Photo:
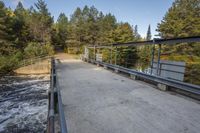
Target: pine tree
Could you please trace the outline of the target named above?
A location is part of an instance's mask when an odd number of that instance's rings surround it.
[[[115,16],[109,13],[110,14],[106,14],[104,17],[103,13],[100,12],[99,19],[99,30],[100,28],[99,33],[98,44],[106,45],[110,44],[114,42],[115,41],[111,38],[110,37],[111,32],[115,30],[117,26],[116,20]]]
[[[161,22],[161,23],[158,24],[158,28],[157,31],[158,31],[160,36],[164,38],[184,37],[191,36],[196,36],[200,35],[200,1],[198,0],[175,0],[175,1],[172,6],[168,11]]]
[[[135,37],[135,41],[137,41],[141,39],[141,37],[138,32],[138,26],[136,24],[134,28]]]
[[[63,50],[65,46],[66,47],[67,36],[68,28],[68,19],[64,13],[60,13],[60,14],[57,21],[56,26],[58,37],[56,44],[57,42],[59,46],[60,45]]]
[[[175,0],[175,1],[172,5],[172,6],[168,11],[161,22],[161,23],[158,24],[157,30],[162,38],[171,38],[182,37],[195,36],[199,36],[200,34],[200,1],[198,0]],[[177,47],[173,47],[173,48],[169,46],[164,47],[165,52],[167,50],[168,50],[168,54],[170,50],[171,51],[173,52],[176,51],[176,53],[195,55],[200,55],[200,53],[198,52],[200,49],[199,45],[195,45],[189,44],[191,45],[184,45]]]
[[[50,16],[50,13],[48,12],[47,5],[45,2],[45,1],[42,0],[38,0],[36,4],[35,2],[35,5],[37,9],[39,12],[40,13],[44,16]]]
[[[21,11],[22,12],[25,10],[21,1],[19,1],[14,12],[16,15],[19,11],[19,15]]]
[[[15,44],[14,46],[14,38],[13,25],[14,19],[13,17],[14,13],[12,11],[5,7],[4,3],[0,1],[0,46],[1,44],[0,51],[0,56],[5,55],[10,55],[10,54],[15,52],[16,46]]]
[[[117,27],[112,34],[112,35],[111,39],[112,38],[114,43],[124,43],[134,41],[136,39],[134,35],[134,31],[131,26],[130,24],[126,23],[119,23]],[[132,66],[135,62],[135,60],[133,60],[134,59],[138,58],[137,57],[136,52],[136,48],[134,47],[125,47],[121,48],[118,48],[118,51],[120,51],[117,56],[118,56],[119,61],[118,62],[119,65],[124,65],[122,66],[128,67]],[[131,59],[132,59],[132,60],[129,60]]]
[[[138,54],[140,58],[140,60],[142,63],[140,64],[147,64],[148,63],[150,59],[151,47],[148,45],[143,45],[145,46],[141,46],[139,49]],[[152,35],[151,34],[151,28],[149,24],[148,28],[146,38],[147,41],[151,40]]]
[[[19,2],[14,11],[15,17],[15,22],[13,26],[13,29],[15,33],[15,37],[16,39],[15,43],[16,43],[18,48],[21,50],[27,46],[28,41],[30,41],[31,40],[29,28],[26,21],[28,13],[24,8],[22,3],[20,2]]]
[[[151,34],[151,28],[149,24],[147,32],[146,40],[151,40],[152,35]]]
[[[38,0],[38,1],[35,5],[37,9],[38,10],[32,9],[30,15],[28,22],[29,20],[29,26],[31,30],[32,36],[33,36],[35,41],[42,42],[44,43],[51,42],[51,28],[53,23],[53,19],[50,14],[47,7],[46,3],[42,0]]]
[[[87,29],[83,26],[85,26],[84,24],[83,13],[82,15],[82,10],[78,7],[71,16],[71,18],[69,24],[68,30],[70,34],[68,35],[67,40],[67,45],[71,47],[81,47],[79,46],[83,45],[83,39],[86,34],[84,34],[84,31]]]

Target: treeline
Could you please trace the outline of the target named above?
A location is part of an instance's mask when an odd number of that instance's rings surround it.
[[[35,4],[28,9],[24,8],[21,2],[18,3],[15,10],[6,7],[2,0],[0,3],[0,66],[0,73],[9,72],[19,64],[21,60],[27,58],[31,58],[43,55],[52,55],[55,49],[67,50],[67,48],[73,48],[73,53],[80,53],[84,45],[108,45],[113,43],[122,42],[126,42],[133,41],[142,39],[137,31],[137,24],[133,28],[129,23],[117,22],[115,16],[109,13],[104,15],[101,11],[98,11],[94,6],[90,7],[86,6],[83,9],[77,8],[68,20],[67,16],[63,13],[60,14],[56,22],[54,22],[54,19],[51,15],[47,7],[47,4],[42,0],[38,0]]]
[[[141,39],[141,38],[137,31],[137,25],[133,28],[129,23],[117,22],[115,16],[109,13],[108,14],[104,14],[100,11],[98,11],[94,6],[90,7],[86,6],[82,9],[78,7],[71,16],[71,18],[67,22],[67,17],[62,13],[59,17],[57,23],[54,25],[59,29],[58,32],[58,37],[53,39],[58,40],[54,43],[58,45],[63,45],[63,47],[73,47],[80,48],[85,45],[108,45],[113,43],[135,41]],[[64,29],[66,31],[65,32],[60,30]],[[60,39],[61,36],[63,39]],[[62,42],[59,41],[60,40],[62,40]],[[63,20],[62,22],[60,21]]]
[[[115,43],[123,43],[132,41],[149,40],[152,38],[150,24],[147,30],[147,34],[145,38],[142,38],[138,32],[138,25],[133,26],[126,22],[120,22],[116,20],[115,16],[110,13],[106,14],[98,10],[93,6],[90,7],[86,6],[82,8],[77,8],[69,18],[63,13],[61,13],[56,21],[50,13],[44,0],[39,0],[34,5],[28,9],[24,8],[20,1],[14,10],[13,10],[5,6],[1,0],[0,3],[0,73],[8,72],[14,69],[20,61],[26,58],[31,58],[43,55],[52,55],[55,50],[65,50],[66,52],[70,52],[78,54],[83,52],[83,47],[86,45],[109,45]],[[173,38],[177,37],[200,36],[200,0],[175,0],[171,7],[167,12],[162,21],[158,25],[157,30],[161,38]],[[170,60],[185,61],[191,69],[187,69],[189,74],[199,73],[200,65],[200,46],[195,43],[183,44],[173,46],[163,46],[161,58],[163,59]],[[147,67],[150,60],[151,46],[144,46],[142,47],[133,47],[119,48],[117,49],[118,53],[117,57],[119,65],[130,67],[140,62],[140,65]],[[109,61],[110,59],[108,50],[103,50],[98,52],[103,52],[105,61]]]
[[[122,43],[134,41],[138,41],[142,39],[138,32],[138,28],[137,25],[133,26],[126,22],[117,22],[115,16],[109,13],[108,14],[104,14],[100,11],[98,11],[94,6],[90,7],[86,6],[82,9],[78,7],[71,16],[71,17],[68,23],[67,34],[66,42],[64,48],[68,48],[68,52],[75,53],[82,53],[83,51],[83,46],[90,45],[109,45],[115,43]],[[128,58],[136,59],[137,57],[136,52],[136,48],[135,47],[132,47],[128,48],[120,48],[118,49],[118,53],[119,65],[124,65]],[[110,51],[105,49],[97,52],[104,53],[103,58],[105,62],[111,61],[110,60]],[[136,61],[133,60],[128,62],[132,64]],[[91,50],[91,57],[94,57],[93,53]],[[151,36],[151,32],[149,30],[149,36]],[[59,21],[56,23],[59,24]]]
[[[5,7],[4,3],[0,0],[0,73],[4,73],[9,72],[13,69],[17,67],[21,60],[25,59],[26,58],[32,58],[38,56],[45,55],[49,55],[53,54],[52,39],[51,39],[53,35],[52,32],[53,18],[49,12],[47,8],[47,5],[42,0],[38,0],[38,3],[36,3],[34,8],[32,7],[29,9],[25,9],[20,1],[14,11],[9,8]]]
[[[172,38],[181,37],[196,36],[200,36],[200,0],[175,0],[174,2],[165,15],[163,19],[158,25],[157,31],[159,32],[159,36],[163,38]],[[198,75],[200,75],[200,43],[183,43],[178,45],[172,46],[164,46],[162,47],[162,51],[163,55],[160,57],[164,60],[166,60],[181,61],[186,62],[186,66],[185,81],[188,82],[195,84],[199,84],[200,86],[200,79]]]
[[[200,36],[200,0],[175,0],[175,1],[172,5],[172,7],[168,10],[163,19],[158,25],[157,31],[159,32],[159,36],[162,38],[172,38],[183,37],[196,36]],[[192,43],[189,45],[186,44],[178,45],[175,47],[168,47],[170,46],[164,47],[164,50],[168,51],[168,53],[172,53],[189,55],[200,56],[200,45],[197,45],[197,43]]]

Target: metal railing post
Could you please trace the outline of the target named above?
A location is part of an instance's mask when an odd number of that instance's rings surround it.
[[[50,98],[49,105],[48,120],[48,133],[54,133],[54,77],[55,79],[54,75],[55,69],[54,71],[55,67],[54,69],[54,63],[55,63],[53,58],[51,58],[51,72],[50,87]]]
[[[117,51],[118,53],[117,48],[116,46],[115,55],[115,65],[117,65]]]
[[[157,73],[158,77],[160,74],[159,69],[160,71],[160,58],[161,48],[161,44],[159,44],[158,47],[158,53],[157,66]]]
[[[154,43],[152,48],[151,57],[151,71],[150,73],[152,76],[153,70],[154,57],[155,45],[155,39],[153,39],[153,43]]]
[[[96,61],[96,46],[94,46],[94,61]]]
[[[110,57],[110,64],[112,64],[112,50],[113,46],[111,46]]]

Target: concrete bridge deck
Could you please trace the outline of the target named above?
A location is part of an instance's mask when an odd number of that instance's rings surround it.
[[[61,87],[61,94],[64,106],[65,115],[67,123],[68,131],[70,133],[200,133],[200,104],[187,98],[160,91],[143,82],[135,81],[111,72],[100,67],[85,63],[79,60],[74,60],[70,59],[68,60],[61,60],[61,63],[57,64],[58,79]]]

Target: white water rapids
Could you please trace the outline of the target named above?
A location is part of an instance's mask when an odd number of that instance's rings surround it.
[[[47,120],[48,102],[48,95],[49,81],[46,76],[25,77],[13,76],[6,76],[8,77],[3,77],[0,81],[0,133],[34,133],[43,133],[46,129]]]

